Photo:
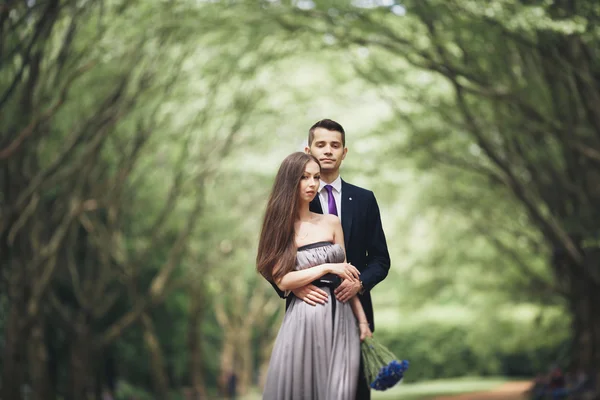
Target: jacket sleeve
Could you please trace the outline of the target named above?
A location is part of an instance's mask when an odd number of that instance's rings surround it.
[[[289,295],[289,291],[283,292],[285,291],[280,290],[279,288],[274,282],[270,281],[269,282],[272,286],[279,296],[280,298],[285,299]]]
[[[382,225],[379,208],[374,194],[370,191],[369,196],[367,219],[368,219],[366,236],[367,240],[367,259],[366,266],[361,272],[360,278],[362,282],[365,291],[369,291],[385,278],[389,271],[391,264],[385,236]]]

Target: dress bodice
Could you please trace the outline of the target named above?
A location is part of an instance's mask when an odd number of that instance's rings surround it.
[[[320,242],[298,247],[295,270],[301,270],[305,269],[326,263],[337,263],[344,262],[345,254],[341,245],[328,242]]]

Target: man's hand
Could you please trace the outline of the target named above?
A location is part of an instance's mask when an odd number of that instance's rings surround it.
[[[341,302],[346,302],[356,295],[360,291],[361,287],[361,282],[357,279],[344,279],[338,288],[335,289],[334,293],[337,299]]]
[[[302,300],[308,304],[314,306],[318,303],[319,304],[325,304],[328,299],[328,294],[323,290],[312,284],[309,284],[294,290],[292,292],[296,297]]]

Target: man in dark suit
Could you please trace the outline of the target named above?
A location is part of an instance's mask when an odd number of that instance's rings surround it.
[[[379,208],[374,194],[370,191],[353,185],[341,180],[339,169],[348,151],[345,145],[345,131],[340,124],[332,120],[324,119],[314,124],[309,131],[308,145],[304,151],[315,156],[321,162],[321,183],[318,194],[311,204],[310,208],[312,212],[334,214],[340,217],[344,235],[347,261],[356,267],[361,272],[359,281],[343,281],[334,293],[339,301],[346,302],[355,295],[358,295],[370,325],[371,330],[374,331],[373,309],[370,291],[387,276],[390,266],[390,259],[381,221]],[[325,303],[328,294],[313,283],[293,291],[293,295],[310,304]],[[370,400],[370,390],[366,382],[361,361],[360,374],[356,400]],[[278,290],[281,297],[286,297],[284,293]]]

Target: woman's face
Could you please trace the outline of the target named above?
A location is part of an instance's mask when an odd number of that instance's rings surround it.
[[[320,170],[319,166],[316,162],[311,160],[306,164],[304,173],[300,181],[299,188],[299,196],[302,201],[311,202],[314,198],[319,188],[320,180]]]

